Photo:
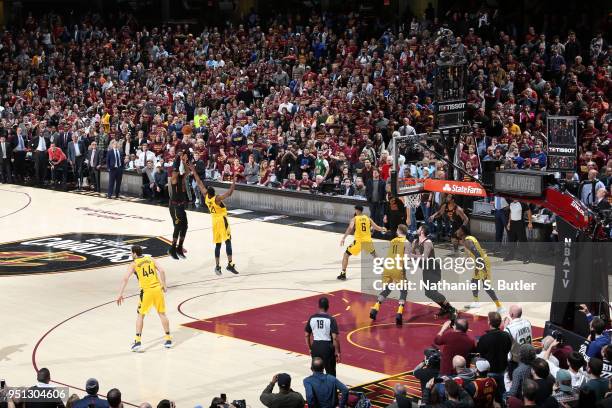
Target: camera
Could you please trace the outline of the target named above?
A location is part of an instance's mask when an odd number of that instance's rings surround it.
[[[439,365],[440,363],[441,355],[439,350],[435,348],[427,348],[429,349],[425,349],[424,353],[425,357],[424,361],[424,365],[428,366],[435,365]]]
[[[563,343],[564,339],[564,335],[563,335],[562,331],[558,330],[553,330],[550,334],[550,336],[560,343]]]

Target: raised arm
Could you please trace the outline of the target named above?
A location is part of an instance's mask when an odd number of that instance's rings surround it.
[[[236,180],[236,176],[234,176],[232,180],[232,182],[229,189],[224,193],[220,195],[216,196],[215,200],[217,204],[230,197],[233,193],[235,189]]]
[[[198,187],[203,194],[206,190],[206,187],[195,169],[195,165],[190,163],[189,168],[191,171],[191,173],[195,180]]]

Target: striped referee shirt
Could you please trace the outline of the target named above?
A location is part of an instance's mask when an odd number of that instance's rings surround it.
[[[310,317],[305,327],[305,332],[312,334],[314,341],[332,341],[332,334],[338,334],[338,326],[335,318],[326,313],[316,313]]]

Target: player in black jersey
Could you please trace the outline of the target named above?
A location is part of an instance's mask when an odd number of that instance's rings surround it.
[[[430,222],[443,215],[445,219],[449,224],[451,229],[450,233],[453,250],[452,255],[458,255],[459,241],[457,235],[457,231],[462,225],[465,226],[469,223],[469,219],[461,207],[458,206],[455,201],[453,195],[448,194],[444,203],[440,207],[438,211],[429,217]]]
[[[448,301],[444,295],[435,289],[431,289],[429,286],[437,284],[441,279],[441,267],[440,263],[436,261],[434,246],[431,240],[428,236],[429,230],[427,226],[423,225],[417,230],[418,238],[413,241],[411,253],[413,257],[420,258],[420,264],[423,274],[423,282],[426,286],[425,295],[440,306],[440,310],[437,314],[438,318],[448,314],[453,322],[457,316],[457,311]]]
[[[188,202],[187,188],[186,179],[190,172],[188,164],[189,162],[189,152],[186,150],[182,150],[174,163],[171,178],[171,195],[169,204],[169,208],[174,227],[172,245],[168,252],[173,259],[185,258],[183,246],[188,227],[187,215],[185,209]]]

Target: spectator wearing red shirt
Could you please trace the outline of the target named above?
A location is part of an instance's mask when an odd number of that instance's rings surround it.
[[[469,362],[469,354],[475,350],[475,341],[467,333],[469,327],[466,319],[462,318],[458,318],[455,322],[454,328],[451,329],[451,321],[446,321],[441,328],[434,340],[434,344],[441,346],[441,352],[440,375],[454,375],[452,362],[453,357],[458,355],[463,357]]]
[[[296,178],[295,173],[291,172],[288,176],[288,179],[283,183],[282,187],[283,189],[292,190],[297,190],[298,188],[299,182]]]
[[[59,171],[62,173],[62,187],[65,188],[66,187],[67,173],[67,158],[63,151],[59,148],[52,142],[47,152],[50,166],[51,170],[51,177],[52,183],[57,184],[58,180],[57,179]]]
[[[298,181],[297,190],[300,191],[309,191],[312,189],[313,185],[313,181],[309,179],[308,173],[304,172],[302,173],[302,177],[303,178]]]

